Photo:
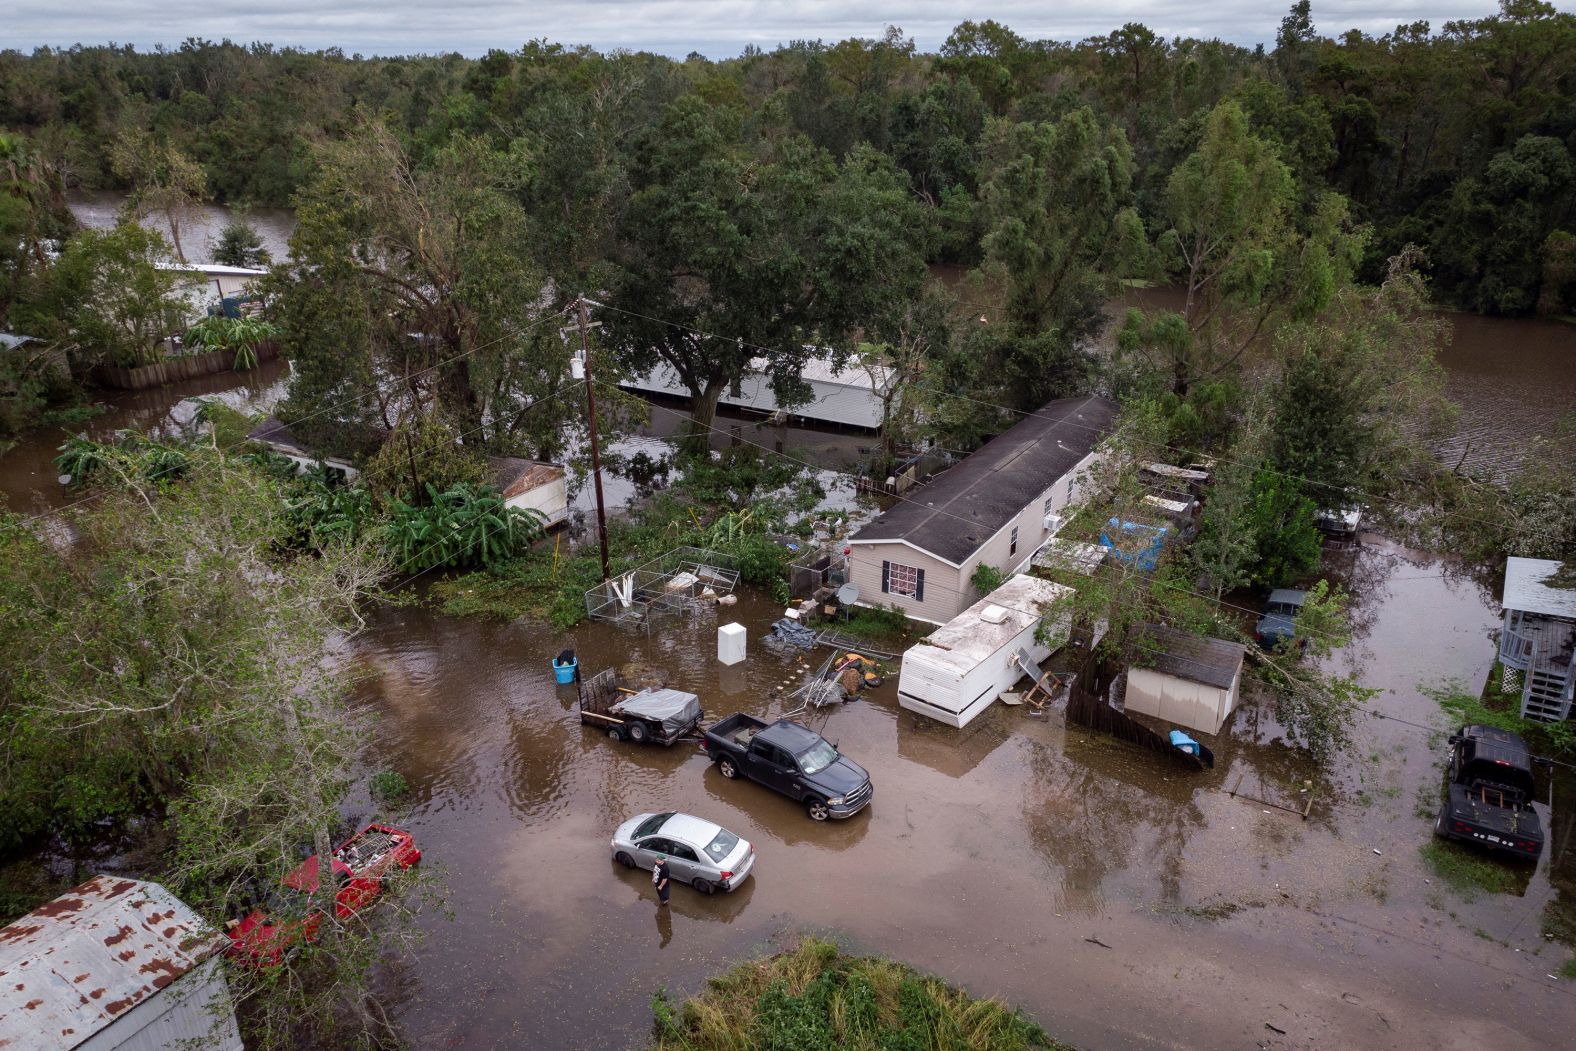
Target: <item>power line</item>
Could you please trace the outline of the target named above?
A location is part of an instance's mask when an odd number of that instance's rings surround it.
[[[701,425],[710,432],[747,444],[771,455],[777,456],[816,472],[824,472],[848,478],[857,478],[857,475],[812,463],[730,433],[710,425]],[[1208,595],[1162,581],[1156,583],[1222,607],[1255,615],[1258,611],[1234,605]],[[1395,716],[1385,714],[1359,705],[1353,709],[1367,715],[1413,726],[1431,733],[1445,732],[1442,728],[1426,726]],[[962,596],[968,592],[936,582],[926,584],[947,593]],[[1025,615],[1038,618],[1044,616],[1043,612],[1020,609],[1007,605],[1003,607]],[[679,416],[686,415],[667,406],[653,404],[653,408]],[[1576,764],[1550,759],[1558,765],[1576,769]],[[1339,638],[1328,632],[1316,632],[1322,637],[1332,640]],[[941,510],[941,514],[967,521],[959,516]],[[1184,662],[1196,664],[1200,663],[1184,657],[1178,657]],[[898,494],[897,499],[901,501],[909,499]],[[938,510],[922,504],[930,510]]]

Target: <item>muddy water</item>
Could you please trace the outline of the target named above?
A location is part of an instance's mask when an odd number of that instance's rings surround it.
[[[60,444],[73,434],[84,434],[103,441],[123,429],[162,433],[171,432],[190,422],[191,403],[182,404],[191,397],[215,398],[247,413],[268,410],[284,395],[288,374],[287,363],[275,360],[247,372],[224,372],[146,391],[100,393],[95,401],[107,411],[83,422],[61,426],[41,427],[27,433],[0,457],[0,500],[9,511],[36,512],[74,500],[75,494],[58,483],[53,460]]]
[[[198,207],[181,224],[181,241],[187,258],[194,262],[211,260],[212,245],[219,239],[225,226],[236,213],[226,206],[207,204]],[[114,226],[123,211],[126,197],[114,191],[76,193],[69,196],[68,205],[78,222],[90,228],[101,229]],[[260,236],[264,247],[274,260],[284,260],[288,254],[288,240],[295,226],[294,210],[281,208],[259,208],[247,211],[246,218]],[[171,235],[167,224],[156,215],[144,220],[145,224],[167,238]]]
[[[648,635],[594,625],[560,636],[523,626],[451,621],[414,608],[388,611],[360,641],[361,702],[382,716],[373,760],[402,770],[417,794],[404,819],[445,872],[454,918],[429,923],[427,944],[411,963],[400,1019],[417,1046],[599,1048],[640,1044],[655,987],[693,992],[706,975],[807,929],[833,931],[859,948],[894,954],[982,993],[1018,1001],[1063,1037],[1087,1047],[1202,1046],[1434,1046],[1460,1044],[1547,1048],[1576,1017],[1571,990],[1543,978],[1564,958],[1538,936],[1537,912],[1550,894],[1545,861],[1521,897],[1489,896],[1471,904],[1430,883],[1417,852],[1431,826],[1414,808],[1438,794],[1438,739],[1397,722],[1364,721],[1361,747],[1329,776],[1320,776],[1283,745],[1266,709],[1247,705],[1226,725],[1213,772],[1186,775],[1113,741],[1000,706],[960,733],[899,710],[892,686],[806,719],[873,772],[875,803],[850,822],[816,827],[791,803],[755,785],[724,781],[696,751],[621,745],[577,724],[570,692],[553,685],[547,662],[564,645],[576,646],[589,670],[632,661],[661,668],[674,684],[699,692],[711,717],[741,709],[772,718],[783,708],[773,692],[802,673],[806,659],[771,656],[757,642],[777,608],[749,598],[724,614],[750,629],[751,658],[730,670],[714,661],[716,614],[670,623]],[[1379,707],[1422,724],[1439,723],[1416,684],[1445,675],[1480,683],[1492,658],[1492,611],[1470,583],[1452,581],[1437,564],[1372,542],[1333,567],[1359,588],[1366,634],[1341,659],[1384,692]],[[655,909],[647,875],[612,865],[605,838],[624,817],[661,808],[698,812],[757,842],[760,857],[752,878],[735,894],[706,899],[679,887],[670,916]],[[1315,782],[1309,821],[1246,797],[1302,806],[1304,779]]]
[[[1462,408],[1457,433],[1438,449],[1444,462],[1497,471],[1513,468],[1520,460],[1520,449],[1529,439],[1547,434],[1561,417],[1576,412],[1576,325],[1558,321],[1494,318],[1444,311],[1451,339],[1437,357],[1444,371],[1446,395]],[[1180,289],[1157,288],[1131,291],[1108,305],[1108,314],[1118,320],[1129,307],[1170,310],[1181,308],[1182,296]]]

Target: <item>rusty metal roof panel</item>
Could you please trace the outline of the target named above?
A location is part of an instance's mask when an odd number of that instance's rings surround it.
[[[0,1049],[69,1049],[77,1046],[220,950],[224,939],[166,889],[155,883],[100,875],[0,929]]]

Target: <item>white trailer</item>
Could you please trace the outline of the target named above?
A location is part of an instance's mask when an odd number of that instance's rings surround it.
[[[1014,661],[1018,649],[1026,650],[1035,662],[1043,661],[1054,649],[1035,639],[1046,608],[1072,590],[1067,587],[1020,573],[904,653],[901,667],[898,700],[904,708],[961,729],[1020,680],[1023,673]],[[1054,638],[1066,638],[1067,616],[1063,613],[1060,624],[1049,633]]]

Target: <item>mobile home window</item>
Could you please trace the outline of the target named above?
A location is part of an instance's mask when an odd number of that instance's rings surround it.
[[[1053,511],[1054,499],[1054,494],[1047,497],[1044,503],[1043,514],[1045,516],[1049,516]]]
[[[1019,538],[1019,527],[1015,526],[1011,529],[1010,538],[1010,548],[1009,555],[1015,555],[1018,548]]]
[[[884,563],[883,584],[883,591],[892,594],[919,599],[923,573],[919,569],[894,562]]]

